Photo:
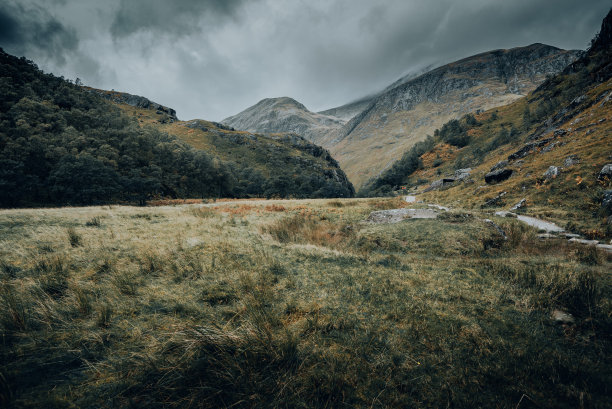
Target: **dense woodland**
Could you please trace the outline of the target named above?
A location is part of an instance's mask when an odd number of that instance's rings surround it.
[[[0,50],[0,193],[0,207],[93,204],[117,202],[144,203],[152,197],[206,197],[349,197],[354,193],[351,184],[336,180],[313,163],[298,168],[294,165],[276,167],[272,177],[266,177],[247,163],[228,162],[212,156],[152,127],[140,127],[135,119],[129,117],[114,105],[95,94],[62,78],[43,73],[32,61],[12,56]]]

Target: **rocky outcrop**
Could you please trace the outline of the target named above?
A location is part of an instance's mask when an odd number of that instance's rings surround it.
[[[159,114],[166,114],[173,120],[177,120],[176,112],[175,110],[152,101],[144,97],[122,92],[101,90],[92,88],[89,88],[90,91],[112,102],[124,104],[136,107],[155,111]]]
[[[503,168],[505,169],[499,169],[492,172],[487,173],[484,178],[486,183],[491,184],[498,183],[508,179],[513,173],[512,169]]]

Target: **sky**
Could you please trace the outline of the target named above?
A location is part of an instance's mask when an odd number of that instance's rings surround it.
[[[602,20],[610,8],[609,0],[175,0],[0,0],[0,46],[7,52],[33,60],[42,70],[73,80],[79,78],[86,85],[138,94],[177,110],[178,117],[184,120],[196,118],[219,121],[243,110],[264,98],[290,96],[315,111],[336,107],[381,90],[402,76],[426,66],[451,62],[484,51],[543,43],[566,49],[585,49],[599,29]]]

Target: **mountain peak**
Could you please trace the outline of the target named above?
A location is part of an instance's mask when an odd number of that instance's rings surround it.
[[[303,104],[290,97],[265,98],[256,104],[233,116],[226,118],[222,122],[237,129],[252,132],[267,133],[290,132],[300,135],[314,142],[320,134],[328,133],[333,128],[337,128],[343,125],[344,121],[335,117],[309,111]]]

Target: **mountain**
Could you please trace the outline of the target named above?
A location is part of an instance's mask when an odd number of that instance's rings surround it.
[[[586,52],[556,75],[550,77],[528,95],[510,104],[446,123],[429,138],[406,151],[398,161],[362,189],[361,194],[368,195],[384,194],[403,185],[420,192],[423,200],[465,208],[489,208],[493,210],[507,210],[515,204],[522,203],[519,211],[534,216],[552,220],[569,230],[596,239],[612,237],[612,159],[610,152],[612,129],[612,10],[604,20],[600,32]]]
[[[296,133],[311,141],[316,141],[324,138],[327,133],[343,125],[345,121],[335,117],[309,111],[304,105],[289,97],[265,99],[236,115],[224,119],[222,123],[238,129],[251,132],[266,133],[291,132]]]
[[[377,175],[399,157],[401,153],[449,120],[460,117],[468,113],[505,105],[523,96],[534,89],[550,75],[557,73],[578,57],[578,51],[567,51],[541,44],[505,50],[496,50],[480,54],[440,67],[414,78],[399,82],[397,86],[388,89],[373,100],[368,107],[349,121],[339,131],[316,142],[330,150],[355,185],[360,187],[369,179]]]
[[[295,135],[262,136],[241,132],[207,121],[179,121],[174,110],[140,96],[83,87],[39,70],[33,62],[12,56],[0,49],[0,193],[0,206],[6,207],[127,202],[144,202],[153,197],[187,198],[192,197],[345,197],[354,195],[354,188],[327,151]]]
[[[485,52],[436,68],[429,66],[403,76],[380,92],[345,105],[316,113],[310,112],[300,103],[290,98],[266,99],[234,116],[227,118],[223,122],[237,129],[263,133],[287,131],[298,133],[309,140],[330,150],[350,179],[358,187],[363,186],[366,181],[378,175],[400,157],[403,152],[451,119],[459,118],[467,113],[505,105],[527,94],[544,81],[546,77],[559,72],[579,56],[580,51],[567,51],[543,44],[535,44],[525,47]]]

